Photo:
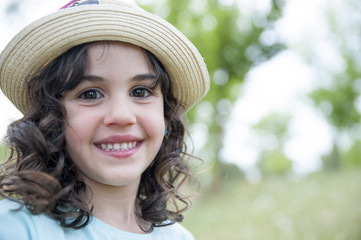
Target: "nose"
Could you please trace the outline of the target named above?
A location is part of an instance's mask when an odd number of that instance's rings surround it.
[[[136,123],[136,115],[134,111],[134,107],[132,107],[132,105],[131,101],[127,101],[126,98],[124,99],[117,98],[112,100],[107,103],[107,108],[106,113],[103,120],[105,125],[108,126],[116,125],[121,126],[128,126],[132,125]]]

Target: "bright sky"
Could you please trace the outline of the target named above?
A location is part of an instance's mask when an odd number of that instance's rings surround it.
[[[291,136],[284,149],[286,154],[294,163],[296,172],[304,173],[316,170],[320,165],[320,156],[328,151],[331,146],[332,132],[318,112],[313,109],[305,98],[305,94],[315,86],[316,78],[315,70],[304,64],[296,51],[289,50],[279,54],[271,60],[251,70],[247,76],[245,84],[242,88],[241,96],[235,105],[231,120],[228,124],[225,139],[225,147],[220,155],[225,161],[233,162],[250,171],[254,170],[254,164],[257,159],[257,141],[271,141],[275,139],[258,139],[250,129],[250,126],[273,111],[290,114],[294,117],[289,128]],[[330,1],[322,0],[289,0],[286,6],[284,17],[276,24],[276,30],[284,41],[294,48],[307,42],[312,43],[316,52],[324,63],[332,69],[340,67],[339,59],[334,46],[327,41],[327,34],[325,24],[321,10]],[[0,7],[0,50],[4,48],[7,43],[20,29],[40,16],[43,16],[54,11],[68,2],[68,0],[51,1],[47,0],[25,0],[19,10],[21,17],[17,15],[4,16],[4,8],[13,0],[6,0]],[[0,135],[4,135],[7,125],[13,120],[22,116],[1,92],[0,97]],[[240,7],[245,15],[255,11],[267,11],[269,7],[269,0],[263,0],[251,1],[247,0],[239,0]],[[221,2],[226,5],[231,3],[235,0],[222,0]],[[334,0],[330,3],[340,2]]]

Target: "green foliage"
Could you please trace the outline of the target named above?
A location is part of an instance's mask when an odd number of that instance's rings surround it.
[[[268,177],[258,184],[251,184],[240,181],[228,181],[219,192],[202,193],[194,202],[193,206],[186,215],[184,224],[195,236],[196,240],[217,240],[221,239],[234,240],[267,240],[271,239],[284,240],[317,239],[338,239],[357,240],[361,239],[360,223],[361,219],[361,187],[357,183],[361,181],[361,170],[335,172],[320,172],[302,179],[293,180],[282,177]]]
[[[334,144],[332,151],[326,155],[322,157],[323,169],[328,170],[333,170],[331,171],[342,169],[357,168],[361,169],[361,140],[359,139],[354,141],[353,141],[351,146],[346,150],[344,151],[340,151],[338,145]]]
[[[292,117],[286,114],[281,114],[274,112],[260,120],[260,121],[252,127],[255,132],[260,140],[259,148],[260,154],[258,161],[258,166],[261,172],[266,175],[283,174],[287,174],[291,170],[292,166],[291,160],[286,157],[283,152],[284,145],[288,139],[288,124]]]
[[[361,73],[360,68],[359,70],[354,62],[356,59],[352,59],[345,56],[345,61],[347,61],[347,67],[344,72],[337,75],[333,77],[333,82],[331,86],[327,88],[323,88],[316,90],[310,94],[311,98],[315,101],[317,107],[319,107],[326,117],[329,122],[334,126],[341,131],[346,131],[352,128],[356,124],[360,123],[361,117],[360,112],[356,109],[355,104],[360,93],[360,89],[354,88],[357,82]],[[325,110],[322,106],[326,102],[332,106],[331,111]]]
[[[3,145],[5,144],[0,142],[0,163],[4,161],[8,155],[9,154],[8,150],[9,152],[9,149]]]
[[[343,154],[342,158],[344,163],[344,166],[347,168],[355,168],[353,167],[361,168],[361,140],[358,140],[354,142],[354,143],[347,152]]]
[[[289,173],[292,167],[292,163],[290,159],[289,159],[280,151],[265,151],[267,152],[262,152],[261,157],[261,158],[258,163],[258,165],[261,171],[264,175],[280,175]]]
[[[237,165],[230,163],[226,163],[222,164],[222,169],[224,178],[226,181],[233,180],[237,180],[244,179],[244,175],[243,173]]]
[[[326,170],[335,170],[339,169],[340,165],[340,154],[337,146],[335,143],[331,152],[325,156],[322,156],[323,168]]]
[[[288,124],[291,119],[291,115],[280,113],[274,112],[263,118],[257,123],[253,126],[253,129],[258,132],[262,134],[272,134],[278,136],[282,141],[283,143],[287,138],[288,128]]]

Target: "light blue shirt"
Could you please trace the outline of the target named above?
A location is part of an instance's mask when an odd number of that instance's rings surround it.
[[[77,230],[62,227],[55,221],[43,214],[37,215],[30,214],[27,210],[23,209],[19,211],[10,211],[19,208],[18,204],[9,200],[0,200],[0,240],[47,240],[51,239],[58,240],[137,240],[194,240],[192,234],[179,224],[174,224],[170,226],[154,228],[153,232],[146,234],[136,234],[123,231],[110,226],[96,218],[92,218],[91,222],[84,228]]]

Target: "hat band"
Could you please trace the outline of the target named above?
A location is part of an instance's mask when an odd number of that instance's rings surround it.
[[[95,4],[98,5],[99,3],[99,1],[97,0],[73,0],[71,1],[64,6],[59,9],[64,9],[73,7],[83,5],[91,5]]]

